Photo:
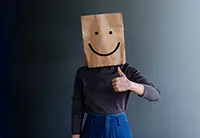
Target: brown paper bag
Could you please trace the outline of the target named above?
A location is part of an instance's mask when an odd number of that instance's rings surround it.
[[[94,67],[99,67],[117,65],[124,64],[126,61],[125,44],[124,35],[124,31],[123,18],[122,13],[109,13],[105,14],[89,15],[81,16],[82,32],[82,34],[84,46],[84,50],[85,58],[87,66],[91,68]]]

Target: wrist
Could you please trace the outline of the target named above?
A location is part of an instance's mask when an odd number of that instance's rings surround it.
[[[134,91],[136,86],[135,84],[136,83],[129,80],[129,84],[128,87],[129,85],[128,90],[133,91]]]
[[[132,92],[134,92],[139,95],[143,95],[144,93],[144,86],[141,84],[140,84],[130,81],[130,85],[129,90]]]

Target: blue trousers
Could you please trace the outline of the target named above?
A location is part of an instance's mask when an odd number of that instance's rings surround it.
[[[132,138],[132,135],[129,123],[128,122],[125,112],[123,112],[119,114],[109,115],[88,115],[85,122],[81,135],[81,138]]]

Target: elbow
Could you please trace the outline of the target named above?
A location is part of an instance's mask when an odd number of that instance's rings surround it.
[[[156,102],[160,100],[160,97],[158,97],[154,99],[151,99],[148,101],[152,102]]]
[[[144,93],[143,97],[152,102],[155,102],[160,100],[161,96],[160,95],[160,91],[156,88],[150,85],[144,85]]]
[[[160,92],[158,91],[157,90],[157,94],[153,97],[150,99],[148,100],[151,102],[156,102],[160,100],[161,98]]]

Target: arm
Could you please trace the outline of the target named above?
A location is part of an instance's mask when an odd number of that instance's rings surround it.
[[[134,81],[129,81],[130,85],[129,83],[129,89],[128,90],[132,92],[135,92],[137,95],[142,96],[144,95],[144,85],[138,83],[132,82]]]
[[[139,96],[144,98],[150,101],[155,101],[159,100],[160,96],[160,91],[156,88],[154,84],[148,81],[141,73],[141,72],[136,69],[132,67],[130,67],[130,69],[132,73],[133,74],[131,78],[129,90],[132,92],[134,92]]]
[[[83,89],[82,91],[83,87],[82,81],[79,75],[79,71],[78,70],[74,81],[74,91],[72,99],[71,118],[72,137],[73,138],[80,138],[81,129],[82,125],[82,121],[84,116],[84,100]]]
[[[138,96],[143,97],[150,101],[157,101],[160,97],[160,91],[151,83],[136,69],[130,66],[129,67],[128,69],[127,69],[125,74],[122,72],[120,68],[118,68],[118,72],[120,76],[113,79],[113,87],[115,91],[119,92],[130,91],[136,93]]]

